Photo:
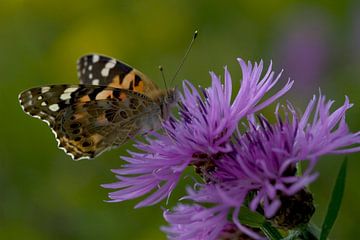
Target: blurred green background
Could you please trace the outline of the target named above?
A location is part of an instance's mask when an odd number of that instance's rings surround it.
[[[355,1],[195,1],[188,0],[152,1],[141,0],[137,1],[95,0],[82,1],[16,0],[1,0],[0,5],[0,49],[1,109],[0,168],[0,239],[166,239],[158,228],[163,222],[161,208],[165,203],[152,207],[133,210],[136,201],[121,203],[106,203],[108,190],[101,188],[100,184],[115,181],[110,169],[121,167],[122,162],[119,157],[131,144],[104,154],[94,161],[74,162],[56,147],[55,139],[45,124],[24,114],[18,103],[17,96],[20,91],[33,86],[60,83],[77,83],[75,61],[83,54],[96,52],[112,56],[125,61],[141,70],[163,86],[157,66],[163,65],[168,79],[174,73],[195,29],[199,29],[199,37],[178,78],[191,80],[194,84],[209,85],[209,70],[222,74],[224,65],[228,65],[234,79],[242,77],[235,59],[239,57],[253,61],[263,59],[267,64],[272,58],[276,71],[284,68],[283,83],[289,77],[296,80],[294,89],[285,97],[302,108],[320,86],[323,93],[337,101],[337,107],[347,94],[356,106],[349,112],[347,120],[353,132],[360,129],[360,5]],[[348,178],[343,205],[338,219],[331,235],[331,239],[350,239],[360,235],[358,224],[360,220],[360,195],[359,182],[360,160],[358,154],[350,156]],[[312,185],[318,210],[313,220],[320,225],[324,216],[330,193],[342,156],[336,157],[324,157],[317,167],[321,174],[317,182]],[[171,198],[176,200],[183,192],[183,187],[179,187]],[[273,106],[266,111],[272,114]]]

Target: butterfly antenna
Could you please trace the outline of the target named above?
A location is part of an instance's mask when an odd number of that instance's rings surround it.
[[[167,86],[165,77],[163,68],[160,64],[159,69],[161,73],[162,77],[165,87],[166,91],[168,89]]]
[[[194,43],[196,38],[197,38],[198,33],[197,29],[194,33],[193,37],[186,52],[179,65],[170,83],[172,84],[177,76],[183,65]]]

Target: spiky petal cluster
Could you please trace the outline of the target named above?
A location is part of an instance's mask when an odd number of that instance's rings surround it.
[[[248,207],[255,212],[259,207],[263,209],[266,218],[273,218],[282,203],[280,198],[294,195],[316,179],[318,173],[312,171],[320,156],[327,154],[339,154],[356,152],[360,151],[360,132],[350,133],[345,121],[345,113],[352,106],[346,97],[344,104],[333,112],[329,110],[334,101],[326,101],[324,96],[319,95],[318,100],[314,97],[310,102],[302,116],[296,113],[290,104],[285,111],[285,117],[284,121],[276,110],[277,123],[271,125],[265,117],[260,116],[258,121],[249,123],[249,129],[243,134],[238,134],[232,143],[233,151],[225,155],[220,159],[216,161],[216,172],[212,174],[216,182],[205,184],[197,184],[198,190],[188,190],[188,195],[183,199],[190,199],[197,204],[215,204],[215,206],[206,210],[210,215],[214,209],[225,209],[228,214],[232,213],[232,220],[241,230],[256,239],[261,237],[240,224],[238,220],[238,215],[248,193],[254,193]],[[296,174],[297,165],[303,161],[308,161],[308,166],[301,175]],[[195,229],[195,225],[193,231],[201,231],[201,229]],[[173,225],[175,222],[168,221]]]
[[[231,152],[230,139],[238,124],[239,120],[267,106],[284,94],[291,88],[293,82],[289,81],[277,92],[267,100],[261,101],[265,94],[272,89],[279,79],[281,74],[274,77],[271,64],[262,78],[263,62],[253,65],[248,61],[247,65],[243,60],[238,59],[243,75],[240,89],[233,102],[231,101],[232,93],[232,82],[230,74],[226,67],[224,76],[225,82],[222,86],[220,79],[215,74],[211,73],[212,83],[210,87],[199,92],[190,82],[184,80],[183,87],[184,93],[181,97],[180,119],[171,118],[164,123],[165,133],[152,135],[147,138],[147,142],[137,142],[135,147],[143,152],[130,152],[130,157],[122,157],[127,163],[121,169],[113,170],[120,182],[102,185],[105,187],[118,190],[109,194],[111,200],[117,202],[136,198],[150,193],[149,197],[136,206],[140,207],[155,204],[168,196],[176,185],[183,170],[191,164],[196,164],[197,156]]]
[[[141,152],[129,152],[130,156],[122,158],[127,162],[121,169],[113,170],[119,181],[103,186],[117,190],[109,194],[111,201],[123,201],[146,195],[147,196],[137,207],[152,205],[169,196],[186,168],[191,165],[201,170],[199,172],[205,183],[197,183],[195,189],[188,189],[188,195],[183,198],[192,204],[180,204],[172,211],[166,209],[164,216],[170,225],[162,228],[171,239],[216,239],[220,237],[228,225],[236,226],[239,231],[255,239],[263,238],[259,234],[243,226],[238,218],[241,207],[245,205],[253,211],[259,211],[269,218],[275,217],[282,203],[283,199],[304,190],[306,186],[317,178],[318,174],[313,169],[319,158],[326,154],[340,154],[360,151],[360,132],[351,134],[345,121],[345,113],[352,106],[347,98],[342,106],[332,112],[330,109],[334,102],[328,101],[320,94],[312,99],[302,115],[298,114],[292,105],[288,104],[281,113],[278,106],[275,113],[276,123],[272,124],[263,116],[258,114],[258,121],[253,117],[255,113],[272,103],[289,90],[293,82],[288,81],[283,88],[264,101],[264,96],[278,82],[280,74],[275,78],[270,66],[266,73],[261,77],[263,63],[253,65],[238,59],[243,73],[240,89],[232,101],[232,81],[229,73],[225,67],[224,85],[215,74],[211,73],[212,84],[209,88],[198,90],[189,81],[184,81],[178,118],[171,117],[164,125],[165,134],[153,133],[148,136],[145,142],[138,142],[134,145]],[[302,174],[298,174],[297,165],[304,161],[308,161],[307,167]],[[239,130],[239,123],[249,120],[244,133]]]

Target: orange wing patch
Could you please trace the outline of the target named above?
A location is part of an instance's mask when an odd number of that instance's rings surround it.
[[[133,70],[127,74],[122,78],[118,75],[114,76],[111,82],[108,86],[116,88],[125,89],[140,93],[144,93],[144,80]]]
[[[90,93],[79,98],[77,102],[81,103],[85,103],[90,101],[93,100],[98,100],[113,99],[115,98],[121,100],[119,101],[124,101],[128,97],[126,92],[119,88],[113,88],[109,89],[104,89],[98,92],[92,93]]]
[[[78,74],[80,79],[80,83],[86,85],[92,85],[110,87],[116,88],[125,89],[135,92],[140,93],[149,97],[154,96],[153,91],[157,92],[159,89],[157,85],[150,79],[144,74],[138,70],[125,63],[106,56],[94,54],[92,54],[81,57],[78,62]]]
[[[95,101],[96,100],[110,99],[114,97],[113,94],[113,90],[104,90],[100,92],[96,95]]]

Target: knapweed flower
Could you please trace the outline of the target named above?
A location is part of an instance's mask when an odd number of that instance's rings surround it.
[[[221,152],[229,152],[231,149],[229,143],[229,139],[234,131],[237,127],[240,120],[247,116],[260,110],[273,102],[287,92],[292,87],[293,81],[288,81],[283,88],[268,99],[260,103],[266,93],[271,90],[281,77],[281,73],[274,77],[271,63],[263,78],[261,75],[263,68],[263,62],[257,63],[253,66],[250,62],[246,64],[242,59],[238,59],[242,72],[243,78],[241,82],[241,86],[233,101],[231,101],[232,95],[232,82],[230,74],[226,67],[224,75],[224,85],[222,85],[220,79],[213,73],[211,73],[212,83],[211,87],[202,90],[203,98],[196,88],[189,82],[185,81],[183,85],[183,90],[184,94],[181,97],[180,120],[172,119],[165,123],[166,132],[172,136],[174,140],[180,143],[179,147],[188,152],[190,157],[197,153],[212,155]]]
[[[239,215],[244,207],[258,214],[280,228],[291,229],[307,224],[315,210],[312,194],[305,188],[318,177],[318,173],[314,171],[314,167],[321,156],[328,154],[342,154],[360,151],[360,132],[351,133],[345,121],[345,113],[352,105],[347,98],[341,107],[331,111],[334,101],[328,101],[320,94],[312,99],[303,114],[299,114],[291,104],[276,108],[275,114],[276,122],[272,123],[258,112],[275,101],[289,90],[294,82],[289,81],[273,95],[264,99],[265,94],[269,92],[279,80],[281,73],[275,77],[270,66],[262,78],[263,63],[253,65],[239,59],[243,75],[238,93],[233,96],[232,83],[229,71],[225,68],[224,83],[215,74],[211,72],[211,87],[199,90],[186,80],[183,84],[183,93],[180,97],[179,110],[179,117],[172,116],[162,124],[164,131],[160,133],[154,132],[148,134],[144,141],[136,141],[135,146],[139,151],[129,151],[129,156],[121,158],[127,162],[121,169],[113,170],[119,181],[102,186],[116,190],[109,194],[111,201],[118,202],[136,198],[146,195],[145,199],[135,206],[140,207],[153,205],[168,197],[188,166],[194,166],[201,179],[193,188],[188,188],[187,194],[173,211],[165,209],[164,216],[170,225],[162,228],[170,239],[220,239],[226,236],[236,237],[244,234],[255,239],[260,239],[264,236],[256,230],[244,226]],[[300,163],[304,170],[299,172]]]
[[[244,134],[237,133],[232,145],[233,151],[224,155],[214,163],[216,170],[211,173],[213,182],[202,184],[196,184],[197,190],[188,189],[188,195],[182,199],[189,199],[199,206],[205,203],[214,205],[210,208],[202,210],[202,215],[211,214],[216,210],[222,209],[222,215],[232,215],[232,219],[241,231],[256,239],[261,237],[240,224],[238,218],[239,212],[247,197],[251,196],[249,204],[250,210],[263,212],[266,217],[273,220],[279,227],[292,228],[308,222],[315,210],[312,200],[312,195],[306,190],[306,186],[315,180],[319,173],[313,173],[313,168],[321,155],[348,153],[360,151],[360,132],[350,133],[345,121],[345,113],[352,106],[347,98],[342,106],[334,111],[330,112],[333,101],[326,101],[324,96],[319,95],[317,102],[315,97],[311,100],[302,116],[298,114],[290,104],[285,109],[285,120],[281,117],[277,107],[276,113],[277,123],[271,124],[264,116],[259,116],[258,121],[251,121],[247,130]],[[300,176],[297,172],[297,164],[304,161],[308,161],[307,167]],[[177,221],[171,218],[165,218],[173,227],[182,228]],[[192,231],[202,231],[203,229],[193,225]],[[191,222],[195,215],[191,215],[187,222]],[[211,223],[203,223],[204,226]],[[183,235],[179,234],[179,240]],[[175,212],[179,212],[178,208]]]
[[[237,167],[241,173],[241,177],[251,181],[257,193],[250,205],[251,209],[255,210],[261,202],[263,205],[266,217],[273,217],[281,204],[280,199],[283,196],[289,196],[293,195],[301,190],[310,183],[315,180],[318,174],[313,172],[313,168],[320,157],[326,154],[334,154],[355,152],[360,150],[360,146],[351,147],[355,144],[360,144],[360,132],[354,133],[349,132],[345,119],[345,113],[352,106],[347,98],[342,106],[333,112],[329,111],[334,101],[326,101],[324,96],[319,95],[317,102],[315,97],[311,100],[302,116],[296,113],[292,106],[288,105],[285,111],[286,119],[282,120],[278,111],[276,111],[277,123],[272,126],[265,118],[261,117],[258,124],[252,123],[249,130],[244,134],[238,137],[238,142],[234,144],[234,156],[222,161],[219,167],[228,178],[230,173],[226,161],[235,161]],[[308,164],[301,175],[297,175],[296,169],[297,163],[308,160]]]
[[[246,63],[242,60],[238,59],[242,72],[241,86],[238,93],[232,102],[232,82],[230,74],[225,67],[224,85],[215,74],[211,72],[212,86],[199,92],[189,81],[184,81],[183,86],[184,94],[180,96],[181,100],[179,114],[179,119],[172,117],[164,123],[165,133],[161,134],[154,133],[147,137],[147,142],[137,142],[134,146],[143,152],[129,152],[130,157],[122,157],[127,163],[121,169],[113,170],[120,182],[102,185],[107,188],[120,189],[108,195],[113,201],[122,201],[135,198],[150,193],[149,197],[136,206],[140,207],[155,204],[168,196],[175,186],[185,168],[190,165],[201,166],[205,158],[214,157],[220,154],[230,152],[232,148],[229,140],[236,129],[240,120],[258,111],[272,103],[287,92],[294,82],[288,81],[283,88],[267,99],[263,100],[264,95],[273,88],[280,78],[281,74],[274,77],[271,64],[262,78],[263,62],[252,64],[250,62]]]
[[[233,225],[233,236],[229,237],[229,239],[236,239],[235,236],[241,235],[245,234],[255,239],[262,239],[263,237],[259,234],[242,225],[239,221],[238,216],[241,209],[237,207],[239,202],[243,203],[247,193],[238,189],[232,193],[235,196],[229,196],[230,194],[229,190],[235,190],[227,187],[228,182],[225,184],[197,184],[198,189],[194,190],[188,187],[188,195],[182,198],[182,200],[192,200],[194,204],[178,204],[173,211],[167,210],[164,211],[164,218],[171,225],[166,227],[162,227],[162,230],[167,234],[170,239],[175,239],[179,240],[186,239],[192,240],[209,239],[221,239],[220,237],[226,232],[229,225]],[[202,206],[205,202],[207,207]],[[241,193],[237,194],[239,190]]]

